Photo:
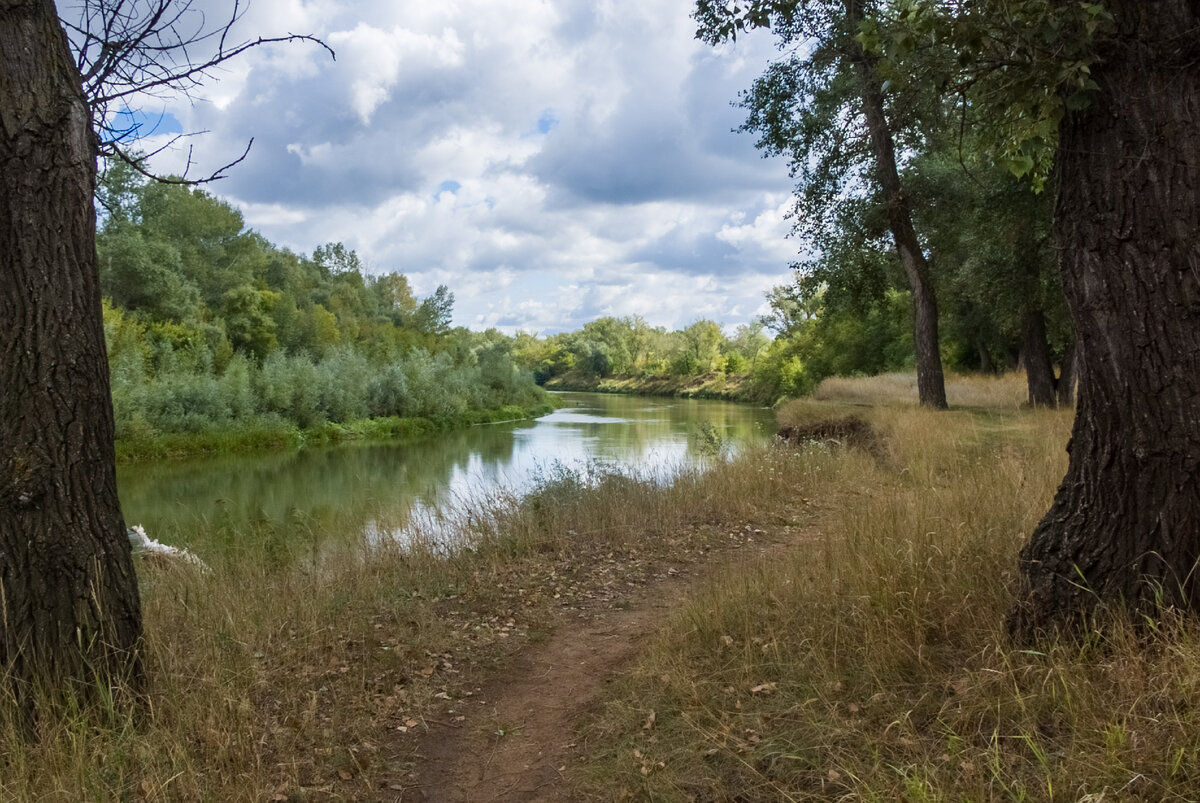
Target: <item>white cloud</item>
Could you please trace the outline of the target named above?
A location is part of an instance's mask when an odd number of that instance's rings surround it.
[[[375,270],[404,270],[422,294],[445,282],[455,293],[457,323],[550,331],[576,328],[595,314],[641,314],[654,325],[682,326],[704,315],[730,325],[753,315],[770,285],[784,280],[799,245],[787,238],[790,183],[782,163],[760,159],[749,136],[730,132],[743,118],[729,103],[766,66],[770,43],[751,37],[719,52],[695,42],[687,5],[676,0],[444,0],[437,2],[348,3],[331,0],[256,0],[243,23],[271,36],[278,28],[319,35],[337,50],[337,62],[309,44],[255,51],[204,91],[213,101],[171,107],[185,129],[214,132],[191,142],[201,170],[236,158],[252,136],[255,149],[214,191],[242,205],[247,220],[272,241],[306,253],[321,242],[344,241]],[[177,172],[187,155],[178,151],[155,160]]]
[[[436,34],[421,33],[397,26],[386,31],[361,22],[350,31],[336,31],[328,35],[328,41],[339,53],[339,73],[348,77],[352,105],[364,125],[369,125],[376,110],[386,101],[403,74],[406,81],[417,83],[434,71],[461,66],[463,57],[463,45],[454,30],[447,28]]]

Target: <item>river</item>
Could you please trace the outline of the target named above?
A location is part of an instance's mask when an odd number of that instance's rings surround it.
[[[215,539],[227,543],[258,536],[326,538],[332,532],[400,532],[410,521],[453,509],[461,510],[493,493],[522,491],[542,479],[567,470],[585,473],[594,465],[661,480],[682,466],[765,440],[774,430],[774,414],[765,408],[715,401],[639,397],[586,393],[561,393],[565,407],[536,420],[479,426],[397,444],[359,444],[258,455],[239,455],[178,462],[128,464],[118,469],[118,486],[127,523],[143,525],[151,536],[175,544],[197,544]]]

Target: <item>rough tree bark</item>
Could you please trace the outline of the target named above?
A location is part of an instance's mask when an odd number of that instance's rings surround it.
[[[114,674],[137,679],[141,620],[138,588],[116,489],[113,440],[113,421],[94,240],[95,141],[78,74],[52,0],[0,0],[0,359],[0,672],[19,701],[27,704],[30,682],[87,682]]]
[[[866,119],[888,224],[911,290],[914,309],[914,344],[917,367],[918,393],[920,404],[937,409],[947,409],[943,369],[940,354],[937,303],[928,265],[916,234],[909,203],[904,193],[897,167],[894,142],[885,112],[883,84],[878,74],[874,57],[861,47],[852,57],[859,76],[863,114]],[[847,24],[850,31],[856,31],[864,18],[862,0],[843,0]]]
[[[1047,627],[1072,624],[1101,602],[1115,602],[1150,612],[1165,604],[1200,611],[1200,346],[1200,137],[1200,52],[1194,32],[1200,27],[1200,6],[1193,0],[1120,1],[1107,4],[1116,19],[1116,33],[1093,68],[1099,96],[1087,109],[1069,112],[1061,123],[1056,226],[1064,287],[1076,329],[1080,363],[1078,400],[1067,474],[1050,509],[1020,555],[1027,588],[1009,620],[1014,635],[1028,639]]]

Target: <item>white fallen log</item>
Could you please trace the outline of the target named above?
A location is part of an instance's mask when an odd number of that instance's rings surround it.
[[[142,525],[134,525],[128,529],[128,535],[135,554],[140,553],[151,554],[180,559],[193,564],[208,572],[210,568],[198,557],[186,549],[163,544],[149,537]]]

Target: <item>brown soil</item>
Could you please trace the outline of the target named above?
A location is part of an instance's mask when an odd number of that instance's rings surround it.
[[[660,598],[650,602],[642,599],[626,610],[615,609],[564,622],[549,639],[518,654],[503,674],[483,687],[459,728],[435,727],[425,742],[416,780],[419,785],[412,800],[477,802],[560,801],[575,799],[563,775],[575,759],[577,746],[572,735],[573,720],[587,709],[609,681],[618,676],[636,655],[639,640],[652,630],[670,608],[671,601]]]
[[[470,699],[461,702],[415,744],[411,776],[381,799],[457,803],[522,803],[584,800],[568,779],[581,754],[581,746],[575,742],[573,724],[596,705],[606,685],[630,668],[643,640],[659,625],[710,565],[729,562],[730,550],[715,550],[700,561],[654,573],[650,584],[630,584],[620,597],[600,599],[580,610],[565,612],[548,637],[518,650],[484,682]],[[776,545],[760,543],[763,532],[747,526],[746,544],[754,543],[756,553]]]

